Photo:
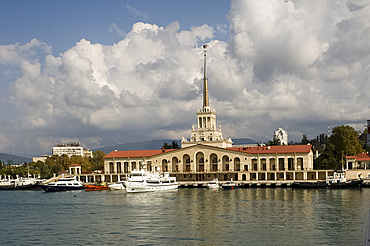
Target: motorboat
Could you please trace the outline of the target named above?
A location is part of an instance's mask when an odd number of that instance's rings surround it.
[[[239,188],[238,184],[236,184],[233,180],[232,178],[231,180],[221,185],[222,188],[225,189],[234,189]]]
[[[80,190],[85,189],[84,183],[79,181],[78,182],[77,177],[68,177],[64,178],[61,178],[59,179],[55,182],[51,182],[45,185],[41,185],[41,189],[42,189],[46,192],[66,191],[73,190]]]
[[[207,184],[207,188],[212,189],[219,189],[220,187],[220,185],[217,178],[211,181]]]
[[[11,179],[9,175],[8,179],[4,179],[0,180],[0,190],[33,190],[40,189],[40,186],[43,180],[35,178],[29,177],[26,178],[22,177],[18,177],[18,175],[16,179]]]
[[[174,190],[178,188],[178,184],[175,177],[170,177],[168,172],[163,173],[153,172],[149,172],[145,170],[133,170],[127,180],[128,181],[123,181],[125,187],[128,193],[143,192],[159,191],[168,190]]]
[[[104,184],[87,184],[89,185],[85,185],[86,191],[97,191],[108,190],[109,188],[110,187]]]
[[[124,181],[119,181],[113,184],[109,185],[109,189],[112,190],[122,190],[126,189],[124,185]]]

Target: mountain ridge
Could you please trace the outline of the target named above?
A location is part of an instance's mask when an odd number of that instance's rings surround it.
[[[137,142],[131,143],[127,143],[110,146],[104,146],[91,150],[94,151],[99,150],[105,152],[103,153],[108,154],[111,152],[116,150],[121,151],[138,150],[142,150],[159,149],[163,147],[164,142],[165,142],[171,145],[174,140],[180,147],[181,145],[181,140],[167,139],[160,139],[156,140],[152,140]],[[234,145],[251,144],[257,144],[257,142],[252,139],[248,138],[240,138],[238,139],[233,139],[233,141]]]

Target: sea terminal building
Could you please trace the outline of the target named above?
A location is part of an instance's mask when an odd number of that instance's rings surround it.
[[[197,124],[193,125],[189,140],[182,137],[181,148],[177,149],[142,150],[128,151],[114,151],[104,156],[104,179],[108,182],[113,182],[124,179],[131,171],[140,169],[144,167],[149,171],[168,172],[179,181],[207,181],[217,178],[221,181],[233,179],[237,181],[269,181],[324,180],[330,171],[320,170],[313,170],[313,154],[311,145],[296,145],[249,147],[236,147],[232,145],[232,140],[223,138],[221,127],[216,125],[216,111],[210,107],[209,103],[207,74],[206,69],[206,46],[204,46],[204,74],[203,107],[197,110]]]
[[[171,176],[175,176],[178,181],[207,181],[217,178],[222,181],[233,179],[237,181],[272,181],[321,180],[326,178],[327,172],[321,171],[313,170],[313,153],[310,145],[269,146],[259,147],[236,147],[222,148],[201,144],[197,144],[192,146],[178,149],[144,150],[128,151],[114,151],[105,156],[104,161],[104,166],[105,174],[112,181],[117,181],[125,178],[125,175],[136,169],[140,169],[145,164],[147,170],[151,171],[170,172]]]

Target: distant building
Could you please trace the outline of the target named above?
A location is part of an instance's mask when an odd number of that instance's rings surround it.
[[[33,162],[35,162],[35,163],[39,161],[45,162],[48,157],[51,157],[48,155],[42,155],[39,157],[33,157]]]
[[[78,143],[60,143],[62,144],[58,144],[52,148],[52,155],[60,155],[58,156],[65,154],[69,156],[70,157],[74,155],[86,157],[93,157],[92,155],[92,151],[84,149],[85,148]]]
[[[370,157],[369,153],[365,152],[367,153],[361,153],[356,156],[346,156],[346,162],[344,167],[343,168],[346,172],[346,174],[347,178],[351,179],[362,178],[369,178],[370,176]]]
[[[284,130],[282,128],[278,128],[275,132],[274,130],[274,135],[273,139],[275,140],[279,140],[281,145],[288,145],[288,133]]]

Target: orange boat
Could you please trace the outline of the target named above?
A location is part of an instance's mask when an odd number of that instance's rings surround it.
[[[108,190],[109,188],[108,186],[104,185],[85,185],[86,191],[97,191]]]

